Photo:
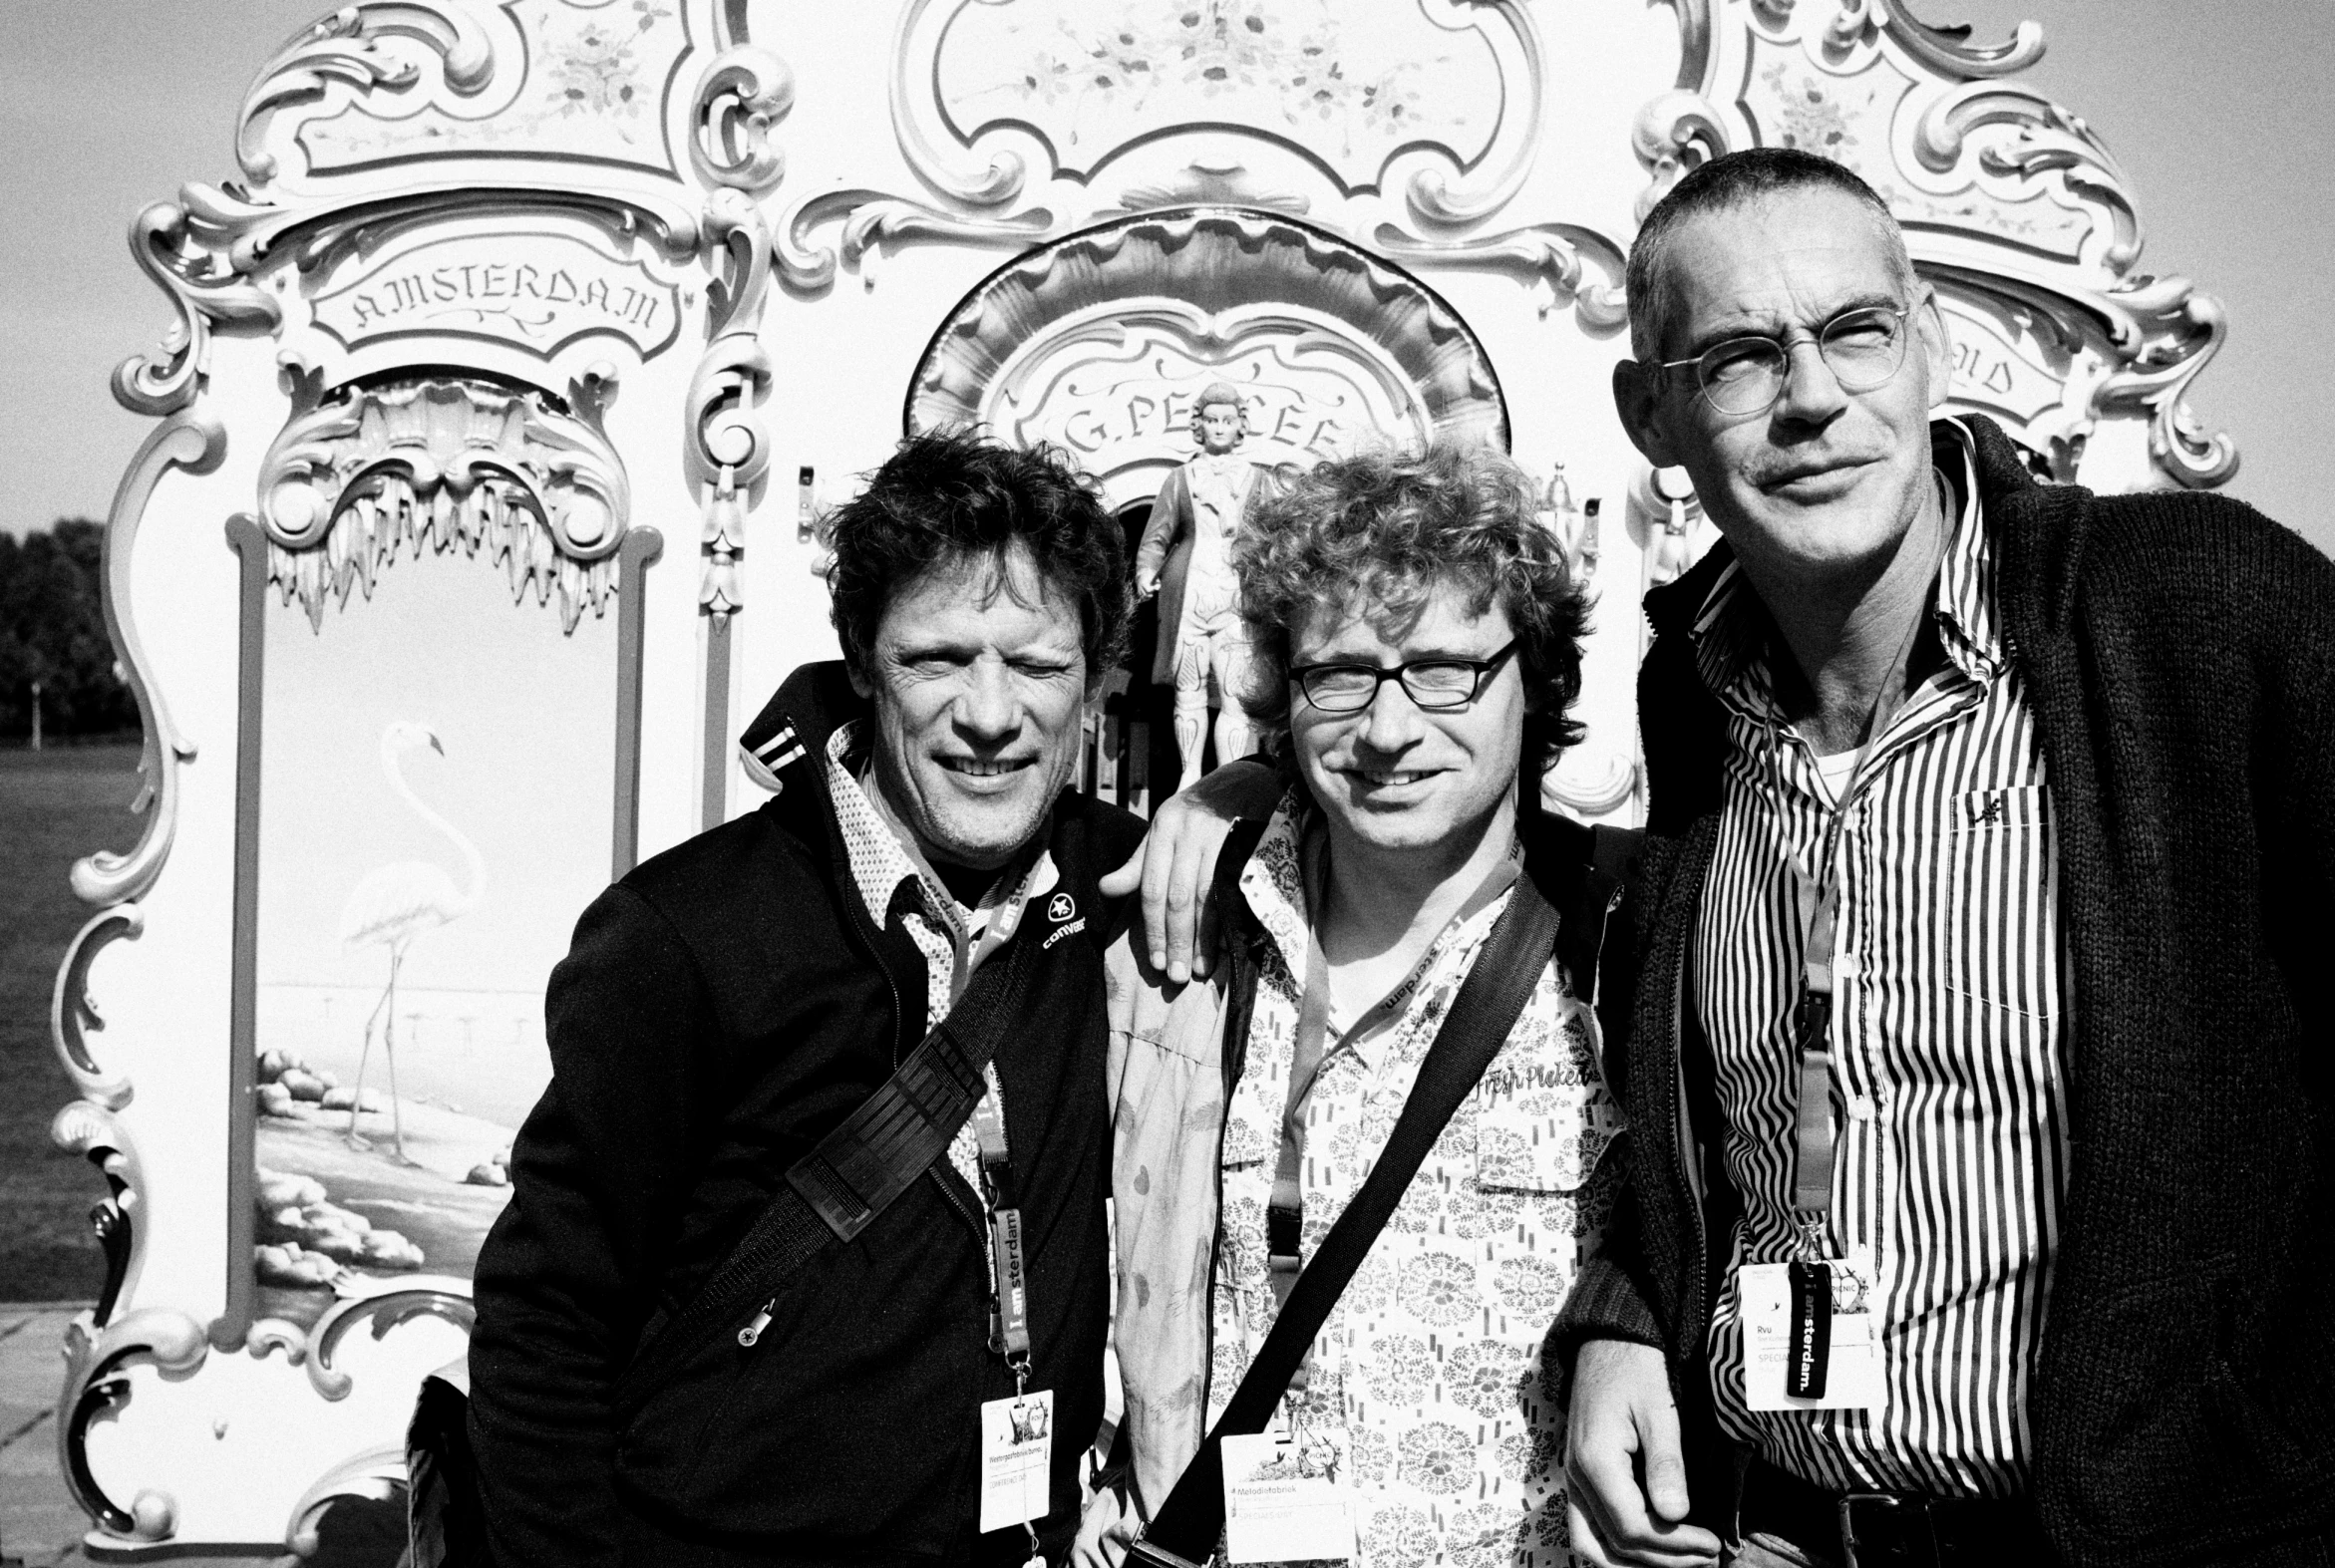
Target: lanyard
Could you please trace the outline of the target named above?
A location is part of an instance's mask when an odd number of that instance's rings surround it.
[[[1283,1116],[1278,1162],[1267,1214],[1268,1278],[1280,1311],[1301,1269],[1302,1193],[1300,1179],[1303,1159],[1305,1109],[1327,1048],[1329,999],[1328,967],[1319,932],[1326,910],[1326,883],[1318,837],[1308,837],[1306,877],[1309,906],[1307,972],[1299,1013]],[[1427,947],[1406,977],[1338,1037],[1340,1046],[1359,1038],[1401,1012],[1413,997],[1448,936],[1507,890],[1521,872],[1521,839],[1511,839],[1509,848]],[[1302,1368],[1292,1388],[1303,1388]]]
[[[1016,1376],[1017,1396],[1026,1391],[1030,1368],[1031,1345],[1025,1244],[1015,1178],[1002,1112],[1002,1088],[994,1062],[986,1066],[987,1089],[973,1110],[973,1124],[979,1149],[992,1234],[993,1290],[991,1308],[991,1346],[1003,1356]]]
[[[1872,701],[1863,738],[1837,799],[1828,805],[1817,865],[1812,873],[1784,843],[1784,854],[1792,879],[1802,938],[1802,979],[1792,1020],[1797,1082],[1793,1206],[1799,1223],[1803,1255],[1811,1259],[1823,1257],[1825,1228],[1830,1218],[1836,1154],[1831,1102],[1832,1064],[1830,1050],[1835,985],[1834,960],[1840,889],[1837,861],[1838,840],[1848,809],[1866,784],[1866,765],[1884,730],[1882,710],[1892,681],[1903,681],[1900,672],[1926,616],[1917,612]],[[1783,761],[1771,697],[1766,724],[1769,768],[1764,773],[1781,840],[1786,818],[1780,783]]]

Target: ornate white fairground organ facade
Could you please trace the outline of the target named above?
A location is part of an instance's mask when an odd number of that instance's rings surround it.
[[[1242,389],[1252,459],[1288,462],[1440,433],[1504,446],[1547,483],[1548,517],[1599,597],[1576,748],[1543,788],[1576,815],[1630,819],[1640,806],[1631,675],[1642,650],[1638,597],[1709,543],[1683,475],[1649,470],[1611,415],[1609,371],[1626,350],[1621,262],[1638,219],[1681,171],[1726,149],[1789,143],[1849,163],[1890,199],[1955,336],[1954,404],[1998,419],[2048,476],[2104,489],[2220,483],[2237,459],[2181,402],[2224,333],[2219,309],[2180,277],[2144,274],[2136,200],[2113,156],[2075,115],[2019,85],[2041,36],[1986,40],[1926,24],[1901,0],[358,0],[261,64],[237,124],[238,172],[141,213],[132,243],[176,314],[160,345],[116,372],[118,399],[156,422],[119,488],[107,528],[108,621],[146,723],[142,837],[73,871],[91,913],[57,980],[55,1043],[78,1092],[54,1131],[106,1173],[103,1299],[70,1333],[59,1441],[99,1558],[309,1550],[340,1499],[394,1499],[417,1381],[463,1353],[477,1246],[506,1194],[509,1137],[545,1080],[541,987],[577,913],[613,873],[764,798],[733,744],[755,707],[797,663],[834,654],[816,520],[907,432],[968,423],[1065,448],[1133,521],[1191,445],[1191,394],[1214,380]],[[1153,780],[1139,690],[1093,720],[1087,784],[1141,805]]]

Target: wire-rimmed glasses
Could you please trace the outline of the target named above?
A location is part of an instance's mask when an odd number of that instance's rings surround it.
[[[1415,705],[1426,712],[1463,710],[1479,698],[1486,682],[1519,645],[1514,638],[1485,659],[1443,656],[1387,667],[1356,663],[1325,662],[1291,668],[1288,673],[1309,704],[1325,713],[1355,713],[1371,707],[1383,682],[1396,679]]]
[[[1738,416],[1765,413],[1783,394],[1795,341],[1756,334],[1722,340],[1695,357],[1656,363],[1663,372],[1694,365],[1701,394],[1721,413]],[[1826,322],[1811,335],[1822,360],[1844,391],[1868,391],[1890,380],[1902,363],[1908,338],[1907,321],[1911,307],[1864,306],[1847,310]]]

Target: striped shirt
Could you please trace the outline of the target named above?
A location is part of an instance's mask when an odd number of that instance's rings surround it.
[[[2024,1491],[2032,1452],[2027,1401],[2047,1305],[2068,1161],[2056,848],[2034,712],[1996,621],[1995,563],[1978,508],[1968,432],[1942,425],[1936,458],[1963,497],[1942,556],[1932,622],[1944,660],[1882,729],[1851,784],[1835,762],[1832,779],[1777,707],[1768,663],[1773,625],[1738,567],[1729,567],[1706,600],[1693,634],[1701,677],[1728,712],[1729,751],[1718,844],[1694,934],[1695,1009],[1714,1053],[1730,1179],[1746,1203],[1711,1330],[1711,1370],[1721,1424],[1774,1462],[1820,1484],[2000,1496]],[[1834,1252],[1872,1248],[1887,1406],[1880,1411],[1748,1411],[1736,1265],[1787,1261],[1794,1254],[1793,1161],[1798,1088],[1791,1025],[1805,942],[1788,855],[1815,870],[1838,790],[1852,789],[1831,867],[1839,887],[1831,1042],[1835,1157],[1829,1240]]]

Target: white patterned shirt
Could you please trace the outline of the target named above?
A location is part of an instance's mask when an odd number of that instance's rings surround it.
[[[826,750],[828,786],[855,885],[875,927],[884,929],[896,890],[907,880],[920,896],[902,915],[902,924],[926,962],[926,1031],[938,1025],[984,956],[982,939],[993,919],[1003,919],[999,935],[1008,937],[1032,891],[1052,886],[1058,875],[1045,848],[1019,880],[1002,873],[974,908],[968,909],[926,875],[906,849],[887,816],[850,772],[845,761],[856,743],[856,721],[839,726],[830,737]],[[983,1191],[977,1138],[969,1118],[951,1141],[950,1161],[977,1194]],[[963,974],[957,973],[960,940],[964,955]]]
[[[2045,1315],[2069,1157],[2056,857],[2044,765],[2031,704],[1996,623],[1995,564],[1978,506],[1968,432],[1941,421],[1937,462],[1960,482],[1933,606],[1945,663],[1912,694],[1871,745],[1839,833],[1832,1047],[1836,1144],[1831,1239],[1835,1248],[1874,1248],[1887,1405],[1881,1411],[1748,1411],[1735,1266],[1725,1278],[1708,1342],[1720,1422],[1775,1462],[1817,1483],[2002,1496],[2024,1491],[2032,1448],[2027,1400]],[[1769,624],[1737,568],[1716,583],[1693,632],[1702,676],[1729,714],[1725,803],[1694,939],[1695,1008],[1714,1053],[1730,1179],[1747,1206],[1733,1241],[1733,1264],[1787,1261],[1794,1251],[1793,1168],[1798,1088],[1790,1033],[1804,944],[1783,844],[1813,868],[1835,796],[1812,751],[1777,711],[1765,655]]]
[[[1315,1343],[1307,1388],[1283,1404],[1306,1442],[1331,1446],[1357,1500],[1358,1567],[1570,1568],[1562,1473],[1564,1409],[1554,1365],[1542,1366],[1542,1344],[1581,1267],[1599,1246],[1616,1187],[1618,1161],[1600,1158],[1624,1123],[1601,1076],[1596,1019],[1551,961],[1507,1042],[1448,1124]],[[1272,939],[1259,975],[1242,1075],[1226,1107],[1207,1417],[1212,1425],[1269,1330],[1277,1309],[1268,1279],[1265,1231],[1306,963],[1307,919],[1294,793],[1278,807],[1240,879],[1240,893]],[[1328,1042],[1305,1111],[1301,1255],[1307,1259],[1361,1185],[1399,1115],[1447,1010],[1512,892],[1504,892],[1431,947],[1423,979],[1399,1013],[1363,1038]]]

